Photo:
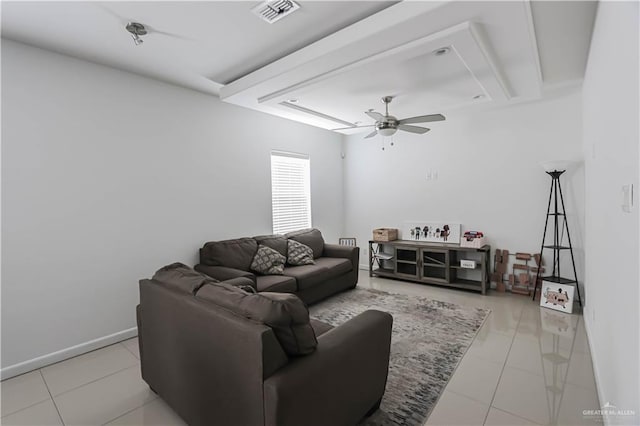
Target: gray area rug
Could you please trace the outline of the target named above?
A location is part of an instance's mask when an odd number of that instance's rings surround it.
[[[382,425],[423,425],[461,358],[464,354],[490,311],[485,309],[463,307],[422,297],[394,294],[368,289],[357,289],[342,293],[310,307],[310,316],[336,326],[366,310],[373,309],[389,312],[393,317],[393,325],[389,373],[386,389],[380,409],[362,423],[367,426]]]

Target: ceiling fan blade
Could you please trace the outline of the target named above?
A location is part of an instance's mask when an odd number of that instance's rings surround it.
[[[363,128],[373,127],[376,125],[374,124],[371,125],[355,126],[348,127],[338,128],[331,129],[331,130],[336,131],[347,130]]]
[[[397,129],[413,133],[419,134],[423,134],[429,131],[430,131],[430,129],[417,126],[413,126],[404,124],[400,124]]]
[[[95,3],[91,5],[101,9],[115,19],[119,24],[124,25],[129,22],[131,21],[116,13],[112,10],[98,3]]]
[[[385,117],[381,114],[377,112],[373,111],[365,111],[365,115],[366,114],[373,119],[377,121],[380,121],[384,119]]]
[[[157,34],[178,39],[189,41],[194,41],[193,39],[188,37],[182,36],[178,34],[169,32],[161,31],[155,28],[148,25],[145,25],[146,29],[148,30],[149,34]]]
[[[377,129],[375,130],[367,135],[367,136],[364,137],[366,138],[370,138],[376,135],[377,133]]]
[[[446,120],[444,116],[440,114],[433,114],[431,115],[426,115],[413,117],[399,120],[399,124],[424,123],[429,122],[441,121]]]

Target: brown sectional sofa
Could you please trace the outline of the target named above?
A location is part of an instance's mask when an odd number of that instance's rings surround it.
[[[307,304],[314,303],[336,293],[356,286],[358,279],[359,248],[326,244],[320,231],[316,229],[308,229],[283,235],[271,235],[212,242],[207,242],[200,250],[200,262],[194,269],[222,281],[233,278],[244,277],[249,278],[254,284],[257,291],[279,292],[295,294]],[[292,239],[312,248],[315,265],[285,266],[283,275],[261,275],[251,271],[250,266],[259,244],[268,246],[286,257],[288,240]]]
[[[159,270],[153,278],[140,281],[140,304],[137,310],[142,377],[189,425],[260,426],[327,426],[354,425],[377,409],[385,389],[388,368],[392,321],[390,314],[377,311],[366,311],[337,327],[309,319],[305,304],[295,295],[269,292],[255,293],[244,289],[257,285],[250,277],[236,277],[220,282],[181,264],[173,264]],[[347,283],[347,279],[337,274],[337,283]],[[241,241],[236,248],[240,251],[245,245]]]

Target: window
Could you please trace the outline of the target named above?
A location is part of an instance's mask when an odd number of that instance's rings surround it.
[[[310,161],[308,155],[283,152],[271,152],[272,209],[273,229],[274,234],[282,234],[292,231],[311,227],[310,173]]]

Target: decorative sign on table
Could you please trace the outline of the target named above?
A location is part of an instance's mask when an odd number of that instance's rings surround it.
[[[405,240],[420,241],[426,242],[445,243],[460,244],[460,234],[461,226],[459,223],[439,222],[405,222],[402,237]]]
[[[568,313],[572,313],[574,298],[574,287],[571,285],[564,285],[547,281],[542,281],[542,291],[540,301],[540,306],[545,307],[559,311]]]

